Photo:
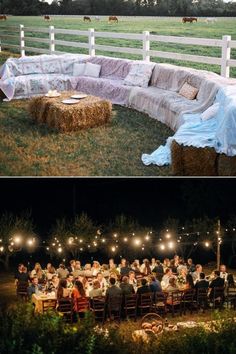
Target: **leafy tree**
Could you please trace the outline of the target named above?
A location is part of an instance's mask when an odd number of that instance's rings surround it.
[[[0,263],[2,263],[6,270],[9,268],[9,260],[11,256],[18,252],[22,250],[22,248],[32,247],[35,241],[35,238],[33,222],[31,218],[31,213],[27,211],[18,216],[11,213],[5,213],[0,216]],[[31,240],[31,242],[27,244],[27,240]]]

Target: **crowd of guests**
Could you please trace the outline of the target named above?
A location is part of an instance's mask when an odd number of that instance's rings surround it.
[[[15,275],[16,286],[22,283],[28,283],[28,296],[31,298],[33,294],[44,293],[55,293],[56,298],[59,300],[63,298],[73,298],[74,302],[75,311],[77,311],[77,298],[88,297],[92,299],[99,296],[111,296],[150,293],[170,293],[174,291],[181,290],[206,288],[210,290],[208,294],[210,300],[213,297],[213,288],[226,287],[224,288],[235,287],[235,283],[233,275],[228,273],[225,265],[221,265],[219,270],[215,270],[207,277],[203,271],[202,265],[193,263],[192,259],[188,259],[187,262],[176,254],[172,260],[165,258],[163,262],[154,258],[150,261],[145,258],[141,264],[138,259],[130,264],[126,259],[122,258],[119,265],[115,264],[114,259],[110,259],[108,264],[100,264],[97,260],[90,264],[88,263],[82,266],[80,260],[71,260],[68,267],[62,262],[57,269],[49,262],[44,270],[38,262],[32,271],[28,271],[24,264],[20,264]]]

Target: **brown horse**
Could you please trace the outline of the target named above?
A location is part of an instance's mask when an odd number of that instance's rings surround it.
[[[45,15],[44,18],[45,21],[50,21],[51,19],[51,17],[47,15]]]
[[[0,20],[2,20],[6,21],[7,20],[7,16],[5,15],[0,15]]]
[[[108,22],[114,22],[118,23],[118,18],[115,16],[109,16],[109,18]]]
[[[197,18],[195,17],[185,17],[183,18],[182,19],[182,23],[184,23],[191,22],[189,23],[197,22]]]
[[[84,22],[89,21],[87,22],[91,22],[91,18],[87,16],[84,16],[83,19]]]

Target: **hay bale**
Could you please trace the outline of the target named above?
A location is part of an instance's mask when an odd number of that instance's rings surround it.
[[[228,156],[224,154],[219,154],[218,159],[218,175],[221,176],[236,176],[236,156]]]
[[[217,155],[215,149],[211,148],[198,148],[191,146],[185,146],[181,145],[181,149],[176,145],[179,145],[176,141],[174,145],[172,142],[173,147],[172,148],[172,171],[174,175],[197,176],[213,176],[217,175],[217,167],[216,169]],[[181,154],[178,157],[178,151]]]
[[[64,99],[68,99],[72,95],[79,92],[63,92],[60,97],[50,98],[44,96],[32,98],[29,103],[28,109],[31,116],[40,124],[44,123],[48,125],[49,127],[54,128],[61,132],[70,132],[93,127],[107,123],[111,119],[112,111],[112,106],[111,102],[94,96],[88,96],[80,101],[79,103],[72,105],[67,105],[60,102]]]
[[[182,157],[183,150],[183,146],[179,144],[174,140],[171,145],[171,152],[172,162],[171,166],[172,172],[173,175],[180,176],[184,175]]]

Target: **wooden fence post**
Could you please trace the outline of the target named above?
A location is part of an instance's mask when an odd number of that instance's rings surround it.
[[[55,51],[55,37],[54,26],[50,26],[49,29],[49,46],[50,54],[53,54]]]
[[[24,25],[20,25],[20,52],[21,56],[25,56],[25,41],[24,36],[25,38],[24,33]]]
[[[221,76],[228,78],[229,78],[230,74],[230,67],[228,64],[228,60],[230,60],[231,52],[230,44],[231,38],[231,36],[226,35],[222,37],[222,43],[221,64]]]
[[[95,56],[95,33],[94,29],[89,29],[89,55],[94,56]]]
[[[143,31],[143,59],[144,61],[148,61],[148,62],[150,61],[150,57],[149,53],[150,49],[150,41],[149,37],[150,35],[149,31]]]

